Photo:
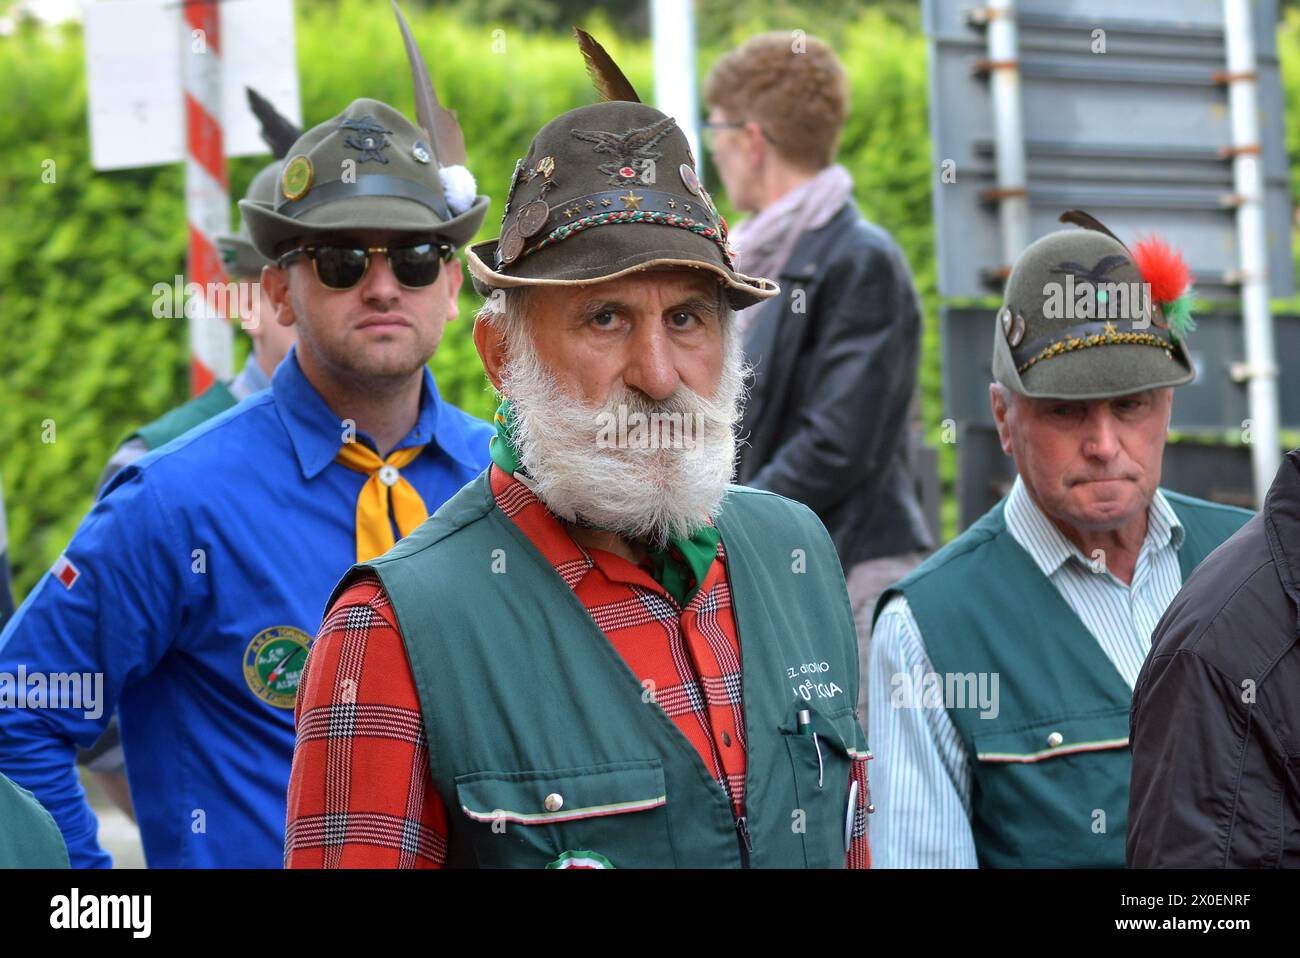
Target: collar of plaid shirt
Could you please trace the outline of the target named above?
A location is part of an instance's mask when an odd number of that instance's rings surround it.
[[[686,607],[699,588],[715,558],[720,535],[715,526],[706,523],[689,538],[673,537],[665,549],[655,549],[646,544],[648,569],[655,580],[663,586],[682,608]],[[509,399],[504,399],[494,416],[495,435],[490,442],[490,451],[493,462],[508,475],[514,476],[517,471],[526,478],[527,473],[522,469],[514,441]]]

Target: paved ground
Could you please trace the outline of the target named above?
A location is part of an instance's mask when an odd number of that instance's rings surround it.
[[[99,842],[112,855],[115,868],[142,868],[146,866],[138,829],[128,815],[116,806],[98,784],[94,777],[82,770],[82,779],[91,805],[99,820]]]

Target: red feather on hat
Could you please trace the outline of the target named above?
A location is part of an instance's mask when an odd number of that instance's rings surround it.
[[[1187,290],[1193,279],[1189,268],[1179,251],[1175,250],[1158,237],[1153,236],[1134,245],[1133,252],[1134,260],[1145,282],[1149,284],[1153,301],[1162,304],[1170,303],[1180,298]]]

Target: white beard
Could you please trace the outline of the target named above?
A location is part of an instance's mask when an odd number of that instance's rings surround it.
[[[663,403],[625,386],[593,408],[565,392],[537,355],[527,331],[522,331],[509,342],[510,356],[502,375],[502,393],[510,399],[516,451],[534,493],[552,512],[566,520],[613,532],[629,540],[643,539],[655,548],[665,548],[670,538],[687,538],[719,513],[735,466],[735,429],[744,406],[744,370],[739,335],[732,328],[725,336],[722,376],[712,399],[706,399],[683,385]],[[624,423],[635,414],[679,414],[694,427],[673,435],[661,433],[663,448],[601,446],[602,425],[619,421],[621,406]]]

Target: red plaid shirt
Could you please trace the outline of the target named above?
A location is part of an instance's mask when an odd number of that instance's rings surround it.
[[[447,857],[448,811],[431,782],[425,735],[417,693],[393,610],[376,576],[365,576],[349,587],[328,611],[301,678],[296,711],[297,740],[289,785],[285,867],[440,867]],[[740,654],[722,544],[700,587],[684,609],[642,568],[611,552],[579,545],[525,485],[492,466],[491,483],[496,503],[549,561],[654,698],[693,745],[740,815],[744,801],[746,750],[741,695]],[[853,761],[853,778],[859,782],[858,806],[847,865],[868,868],[866,760]]]

